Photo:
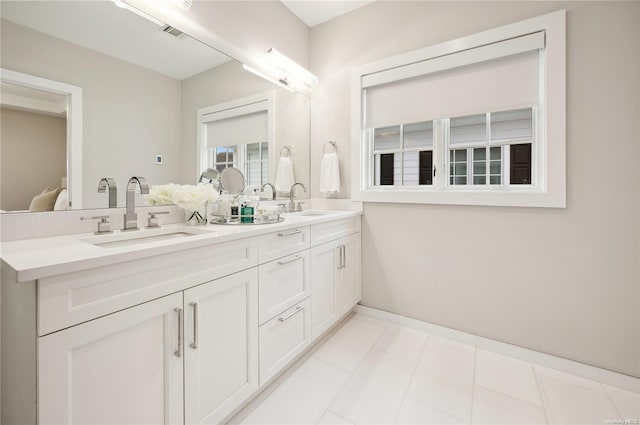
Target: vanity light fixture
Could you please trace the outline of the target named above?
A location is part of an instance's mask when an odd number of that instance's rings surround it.
[[[120,8],[128,10],[146,19],[151,22],[155,23],[156,25],[163,26],[165,25],[165,23],[139,10],[133,7],[121,0],[112,0],[115,5]]]
[[[281,78],[288,82],[289,78],[301,82],[312,90],[318,83],[318,78],[313,74],[298,64],[294,61],[273,48],[272,48],[267,51],[267,58],[278,70],[282,74]]]
[[[192,4],[192,0],[166,0],[173,4],[182,8],[186,10],[188,10],[191,8]]]
[[[245,64],[243,64],[243,68],[248,71],[258,76],[292,92],[296,92],[292,88],[288,86],[289,82],[285,79],[278,79],[271,77],[260,71],[256,69]]]

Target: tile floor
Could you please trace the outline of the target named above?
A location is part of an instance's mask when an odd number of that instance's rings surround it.
[[[361,314],[355,314],[284,374],[232,420],[230,424],[599,424],[615,423],[640,424],[640,395],[635,393],[488,351],[368,317]]]

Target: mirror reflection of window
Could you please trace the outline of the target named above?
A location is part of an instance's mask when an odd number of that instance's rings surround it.
[[[244,174],[247,188],[256,190],[269,181],[269,153],[273,149],[268,145],[274,142],[269,135],[273,132],[273,115],[274,101],[273,94],[267,93],[240,99],[209,107],[199,110],[202,138],[200,143],[201,149],[200,153],[202,160],[201,165],[203,169],[214,168],[220,171],[231,167],[236,168]]]

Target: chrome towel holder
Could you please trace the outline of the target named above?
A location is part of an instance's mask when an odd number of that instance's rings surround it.
[[[290,146],[283,146],[280,151],[280,157],[290,157],[292,152],[292,147]],[[283,152],[286,148],[286,150],[288,154],[289,155],[283,156]]]
[[[334,152],[337,152],[337,143],[334,141],[327,141],[323,146],[322,150],[323,154],[326,154],[326,148],[329,144],[330,145],[333,147]]]

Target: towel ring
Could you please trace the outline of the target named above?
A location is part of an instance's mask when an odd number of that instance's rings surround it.
[[[286,156],[290,157],[292,152],[292,147],[290,146],[283,146],[280,151],[280,157],[283,157],[283,150],[287,149],[288,155]]]
[[[333,148],[335,153],[336,151],[337,153],[337,143],[334,141],[328,141],[328,142],[324,144],[322,150],[324,155],[325,154],[327,153],[325,149],[328,145],[331,145]]]

